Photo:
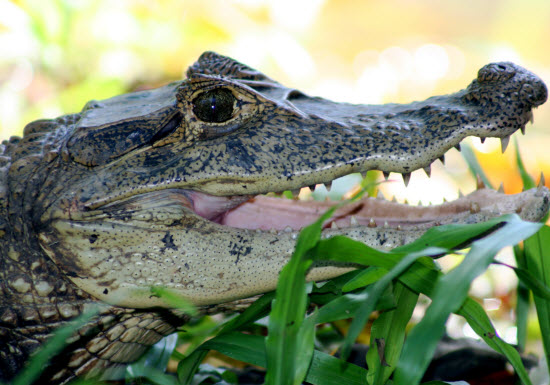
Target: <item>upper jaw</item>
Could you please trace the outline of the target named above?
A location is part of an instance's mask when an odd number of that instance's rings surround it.
[[[547,98],[547,90],[541,80],[527,70],[510,63],[495,63],[483,67],[474,81],[465,89],[454,94],[434,97],[421,102],[400,105],[392,104],[378,106],[337,103],[319,98],[313,98],[266,80],[262,82],[231,80],[231,87],[244,87],[249,95],[256,93],[262,105],[262,114],[249,120],[233,133],[191,145],[185,144],[143,149],[109,164],[95,174],[103,183],[94,185],[94,191],[87,182],[82,187],[86,209],[92,209],[130,195],[168,188],[193,190],[216,196],[252,195],[296,189],[320,183],[327,183],[347,174],[375,169],[383,171],[403,173],[405,181],[413,170],[423,168],[429,172],[430,165],[467,136],[501,137],[505,149],[510,135],[524,126],[532,117],[532,107],[542,104]],[[131,180],[134,186],[124,184]]]

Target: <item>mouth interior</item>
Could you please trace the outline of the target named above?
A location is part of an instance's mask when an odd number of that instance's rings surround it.
[[[413,206],[377,198],[363,198],[338,209],[332,217],[324,223],[324,228],[343,229],[358,226],[376,227],[381,226],[398,229],[423,229],[442,224],[457,222],[465,217],[484,212],[492,212],[494,216],[509,212],[521,212],[521,206],[512,197],[483,187],[470,194],[454,201],[432,206]],[[297,231],[310,224],[329,208],[339,203],[334,201],[321,201],[289,199],[262,195],[249,196],[218,197],[191,190],[178,190],[179,197],[185,196],[185,205],[203,218],[221,225],[245,229],[267,231]]]

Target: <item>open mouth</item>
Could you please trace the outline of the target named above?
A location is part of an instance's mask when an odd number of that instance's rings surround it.
[[[431,227],[451,223],[475,223],[504,214],[515,213],[527,220],[539,220],[548,207],[548,190],[544,187],[542,180],[538,188],[513,195],[507,195],[502,192],[486,188],[479,180],[477,190],[454,201],[431,206],[414,206],[384,199],[368,197],[357,200],[337,209],[332,217],[323,224],[324,229],[344,230],[356,227],[381,228],[399,230],[425,230]],[[293,199],[264,195],[219,197],[191,190],[168,189],[163,192],[171,200],[176,200],[202,218],[216,224],[229,227],[275,233],[299,231],[314,221],[329,208],[339,203],[338,201],[318,201],[301,199],[295,194]]]

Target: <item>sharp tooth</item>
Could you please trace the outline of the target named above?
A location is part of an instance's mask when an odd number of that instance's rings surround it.
[[[480,140],[482,144],[484,143],[486,138],[484,137],[480,137]]]
[[[365,179],[367,175],[367,173],[368,172],[364,171],[360,173],[363,179]]]
[[[407,199],[404,199],[404,204],[408,205],[409,204]]]
[[[543,191],[545,184],[545,178],[543,173],[541,171],[541,174],[538,186],[537,185],[537,190],[535,194],[535,196],[539,197],[543,195]]]
[[[445,202],[446,204],[447,200],[444,196],[443,201],[444,204]]]
[[[335,221],[334,220],[331,224],[331,229],[339,229],[339,228]]]
[[[464,195],[460,189],[458,192],[458,194],[459,198],[463,198],[464,196]]]
[[[403,173],[402,175],[405,186],[407,187],[409,183],[411,174],[409,173]]]
[[[428,177],[431,177],[431,165],[429,165],[423,168]]]
[[[357,222],[356,216],[352,215],[350,218],[350,225],[353,226],[357,226],[358,224],[358,220]]]
[[[385,180],[387,181],[389,177],[390,173],[390,172],[383,171],[383,173],[382,171]]]
[[[460,152],[461,150],[460,144],[458,144],[453,147]]]
[[[402,230],[401,225],[397,225],[396,229],[398,230]]]
[[[480,211],[480,205],[476,202],[471,202],[470,205],[470,211],[472,214],[479,213]]]
[[[441,155],[439,158],[439,159],[444,166],[445,163],[445,155]]]
[[[395,203],[397,203],[397,200],[395,195],[393,196],[391,201]]]
[[[479,189],[477,190],[486,188],[486,186],[482,179],[480,175],[476,175],[476,188]]]
[[[332,183],[333,182],[329,182],[324,184],[327,190],[328,191],[330,192],[331,191]]]
[[[377,199],[386,200],[386,199],[383,194],[381,190],[378,190],[377,195],[376,199],[377,197]]]
[[[387,221],[385,221],[383,226],[385,229],[389,228],[389,225]]]
[[[529,120],[531,124],[534,124],[534,115],[532,111],[529,111]]]
[[[526,127],[524,126],[523,126],[520,128],[522,135],[525,135],[526,131]]]
[[[369,222],[368,227],[373,228],[377,227],[377,225],[374,219],[372,217]]]
[[[293,195],[294,196],[298,196],[300,192],[300,189],[295,189],[291,190],[291,191]]]
[[[316,186],[315,184],[311,184],[313,185],[309,185],[308,188],[313,192],[315,190]]]
[[[504,189],[502,181],[497,191],[500,193],[504,193]]]
[[[510,137],[504,137],[506,138],[501,138],[501,145],[502,153],[504,153],[509,143]]]

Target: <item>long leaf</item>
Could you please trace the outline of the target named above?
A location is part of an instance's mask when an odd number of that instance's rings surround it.
[[[500,338],[485,311],[479,304],[470,298],[467,298],[463,305],[456,314],[463,316],[473,330],[479,336],[493,349],[497,352],[505,356],[512,366],[520,379],[524,385],[531,384],[529,377],[519,354],[515,348]]]
[[[524,350],[526,344],[527,334],[527,327],[530,303],[530,292],[521,278],[518,282],[517,291],[516,316],[517,338],[517,342],[520,352]],[[524,189],[529,189],[535,187],[535,182],[527,172],[522,159],[516,136],[514,140],[516,159],[516,163],[522,180]],[[517,266],[520,268],[525,268],[526,264],[524,251],[518,245],[514,245],[514,255],[516,259]]]
[[[522,159],[519,149],[518,143],[516,138],[514,138],[515,147],[516,153],[516,164],[518,168],[521,178],[522,178],[523,186],[526,190],[530,189],[536,186],[534,181],[532,177],[527,172]]]
[[[416,253],[412,253],[405,256],[383,277],[373,285],[368,287],[365,291],[367,298],[365,302],[358,310],[355,317],[352,322],[342,348],[341,354],[344,359],[348,357],[353,343],[363,328],[369,316],[375,308],[376,303],[384,291],[392,281],[404,272],[412,264],[418,259],[430,254],[435,255],[446,251],[438,248],[430,248]],[[366,258],[370,260],[370,251],[367,251]],[[358,255],[356,260],[361,260],[362,255]]]
[[[305,348],[297,339],[299,335],[306,332],[301,332],[307,304],[307,299],[305,279],[306,274],[313,261],[309,252],[320,240],[323,222],[329,218],[336,208],[334,207],[327,211],[312,224],[306,227],[301,231],[296,244],[295,250],[290,260],[282,269],[276,291],[276,297],[273,301],[269,320],[268,333],[266,339],[267,367],[266,384],[280,385],[301,383],[305,374],[303,368],[308,366],[312,356],[312,350],[298,351]]]
[[[404,341],[407,323],[409,322],[418,299],[418,293],[415,293],[402,284],[397,283],[394,289],[397,300],[397,305],[396,309],[382,313],[372,324],[370,343],[371,348],[367,353],[368,380],[370,384],[378,385],[385,384],[394,370],[400,355]],[[382,341],[383,349],[380,345],[378,341]]]
[[[360,367],[329,355],[318,351],[314,351],[312,360],[305,381],[312,384],[320,385],[348,384],[353,385],[366,385],[366,370]],[[239,333],[228,333],[208,341],[203,346],[204,349],[216,350],[223,354],[238,360],[262,367],[267,367],[265,346],[263,337]]]
[[[504,246],[513,245],[534,234],[541,226],[540,224],[524,222],[513,216],[503,227],[486,237],[473,243],[470,251],[460,265],[440,279],[436,284],[431,304],[428,308],[422,321],[414,327],[409,335],[396,371],[394,379],[396,385],[403,385],[418,384],[433,355],[438,341],[443,334],[446,320],[451,312],[455,312],[459,309],[466,299],[470,283],[487,268],[498,251]],[[454,293],[450,297],[449,293]]]
[[[488,178],[479,163],[472,149],[468,144],[462,143],[461,146],[461,153],[474,177],[479,176],[485,185],[490,188],[493,188]]]
[[[526,266],[527,270],[537,277],[546,287],[550,286],[550,227],[544,226],[539,232],[524,242],[525,248]],[[534,292],[534,300],[540,327],[543,344],[547,362],[550,362],[550,301],[542,297],[537,293]]]

